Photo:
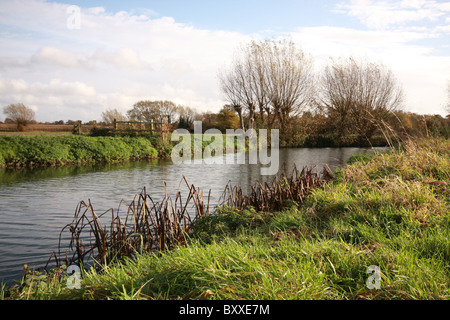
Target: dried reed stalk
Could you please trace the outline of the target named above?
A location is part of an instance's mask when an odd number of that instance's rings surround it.
[[[118,210],[111,209],[97,216],[90,200],[86,204],[83,200],[78,205],[72,222],[64,227],[60,233],[58,249],[58,255],[54,252],[50,258],[54,258],[58,266],[61,260],[61,241],[63,232],[70,231],[69,255],[65,251],[66,259],[66,265],[74,264],[81,265],[86,265],[93,262],[100,264],[105,264],[128,257],[132,257],[138,252],[158,252],[164,250],[169,250],[184,242],[194,220],[209,213],[209,193],[207,204],[203,198],[203,192],[188,183],[184,175],[182,180],[186,183],[189,191],[187,199],[184,203],[180,191],[177,191],[174,202],[168,195],[165,187],[165,195],[161,202],[156,202],[147,192],[145,188],[140,194],[136,195],[131,203],[127,205],[126,216],[121,218]],[[106,218],[109,211],[111,215],[109,229],[101,224],[101,220]],[[189,214],[188,209],[194,208],[194,214]]]
[[[304,198],[315,188],[322,186],[326,182],[333,178],[333,174],[329,167],[325,166],[321,175],[315,172],[313,167],[309,168],[304,167],[301,172],[295,166],[291,176],[288,176],[285,171],[280,176],[276,176],[272,183],[258,183],[251,187],[251,193],[246,196],[240,186],[233,186],[229,183],[226,187],[222,198],[224,199],[223,204],[236,208],[241,210],[248,206],[252,206],[258,211],[274,211],[282,209],[288,201],[293,201],[299,204],[303,202]]]
[[[102,265],[144,252],[157,253],[164,250],[169,250],[185,242],[195,220],[210,213],[209,209],[211,193],[204,199],[203,191],[189,184],[184,175],[182,180],[188,188],[188,195],[184,202],[180,191],[177,192],[174,199],[168,196],[165,183],[165,195],[161,202],[156,202],[147,192],[145,188],[127,206],[125,217],[121,218],[118,210],[111,209],[97,216],[90,200],[86,204],[83,200],[78,205],[72,222],[64,227],[60,233],[58,253],[53,252],[49,260],[53,257],[58,267],[61,260],[61,241],[63,232],[68,230],[70,234],[69,250],[64,253],[66,265],[76,264],[80,266],[85,266],[92,263]],[[271,184],[267,183],[258,183],[251,188],[250,194],[245,195],[241,187],[228,184],[224,191],[222,205],[227,205],[239,209],[243,209],[248,206],[252,206],[258,211],[275,211],[281,209],[289,200],[300,204],[313,189],[319,187],[332,178],[333,174],[329,168],[325,167],[321,176],[311,168],[304,168],[300,173],[295,166],[291,177],[284,173],[273,180]],[[110,212],[109,230],[100,220],[107,218]],[[193,207],[194,213],[189,212]]]

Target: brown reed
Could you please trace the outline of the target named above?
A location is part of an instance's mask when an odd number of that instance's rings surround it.
[[[251,187],[250,194],[245,195],[241,187],[228,184],[224,192],[223,198],[226,205],[241,210],[248,206],[254,207],[256,211],[276,211],[281,209],[289,202],[294,202],[300,205],[306,196],[315,188],[319,187],[333,178],[334,175],[327,165],[324,167],[321,175],[314,171],[313,167],[308,168],[304,167],[300,172],[295,165],[293,171],[290,176],[284,171],[280,176],[276,176],[274,180],[270,183],[258,183]]]
[[[203,192],[188,183],[184,175],[182,179],[187,185],[189,193],[187,198],[184,202],[180,191],[177,192],[174,199],[168,196],[166,187],[164,198],[159,202],[154,201],[145,188],[127,205],[127,210],[124,216],[120,214],[120,204],[118,210],[110,209],[98,215],[95,211],[90,200],[88,202],[82,201],[77,206],[73,220],[61,230],[59,238],[58,253],[53,252],[49,260],[53,258],[58,266],[62,260],[67,265],[87,265],[92,262],[102,265],[128,257],[133,257],[136,253],[149,252],[157,252],[171,249],[185,242],[185,237],[191,230],[192,222],[199,217],[209,214],[209,195],[206,204],[203,198]],[[62,236],[65,231],[70,231],[70,242],[66,251],[62,254],[61,249]],[[188,212],[194,208],[194,215]]]
[[[203,191],[189,184],[184,175],[182,179],[188,188],[187,198],[183,202],[182,193],[178,191],[174,199],[168,196],[165,183],[165,195],[160,202],[156,202],[147,192],[146,187],[128,204],[125,216],[121,217],[119,210],[110,209],[97,215],[90,200],[86,203],[82,200],[77,207],[73,220],[61,230],[59,239],[58,254],[53,252],[49,260],[53,258],[58,266],[64,259],[67,266],[74,264],[81,266],[86,266],[93,263],[97,266],[105,265],[128,257],[132,258],[137,253],[149,252],[156,254],[165,250],[169,250],[185,243],[187,235],[192,232],[193,222],[197,219],[210,214],[210,191],[204,199]],[[224,191],[221,204],[240,209],[250,206],[254,207],[257,211],[274,211],[282,209],[284,205],[290,201],[300,204],[313,189],[321,186],[333,177],[331,170],[326,166],[323,170],[322,175],[314,172],[313,168],[304,168],[301,172],[295,167],[291,177],[284,173],[280,176],[275,177],[271,184],[267,183],[258,183],[251,188],[250,194],[245,195],[241,187],[228,184]],[[61,247],[62,233],[70,231],[70,242],[67,250],[62,254]],[[109,217],[109,222],[103,222]]]

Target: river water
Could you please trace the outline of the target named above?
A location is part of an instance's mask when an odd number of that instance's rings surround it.
[[[9,284],[21,278],[24,263],[28,264],[31,269],[44,267],[52,252],[57,250],[60,231],[63,227],[71,222],[78,204],[82,201],[91,201],[97,213],[101,213],[111,208],[117,209],[122,200],[129,202],[145,188],[154,199],[161,198],[164,194],[163,182],[165,181],[169,195],[174,195],[177,190],[186,191],[186,186],[182,180],[184,174],[189,183],[202,190],[207,194],[211,189],[211,205],[217,204],[227,184],[238,185],[245,191],[258,181],[270,181],[274,176],[261,176],[260,164],[249,164],[248,154],[229,154],[222,157],[233,157],[234,161],[222,161],[229,164],[219,164],[193,163],[175,164],[169,160],[142,161],[83,167],[44,168],[12,170],[0,170],[0,281]],[[300,149],[281,149],[279,154],[280,172],[285,168],[287,173],[291,173],[294,165],[300,169],[306,166],[315,166],[319,172],[326,164],[333,170],[344,165],[352,154],[373,152],[375,149],[355,148],[328,148],[316,149],[302,148]],[[240,156],[246,158],[245,164],[238,164]]]

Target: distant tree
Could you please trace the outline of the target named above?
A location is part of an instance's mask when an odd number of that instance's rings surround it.
[[[216,117],[216,123],[217,129],[221,130],[224,134],[226,131],[226,129],[238,129],[240,125],[239,120],[239,118],[235,111],[228,108],[224,108],[219,111],[219,112]]]
[[[57,120],[59,121],[55,121],[54,124],[59,125],[63,125],[64,124],[64,120]]]
[[[10,118],[13,122],[17,124],[19,130],[23,128],[32,120],[34,120],[35,113],[34,112],[31,108],[26,107],[23,103],[17,103],[15,104],[11,104],[5,107],[4,108],[4,114],[6,114],[8,118]]]
[[[245,127],[244,118],[242,106],[238,104],[228,104],[224,106],[226,108],[234,110],[237,114],[239,119],[239,128],[245,130]]]
[[[210,111],[203,113],[196,116],[195,119],[202,122],[202,127],[203,131],[214,128],[217,128],[217,114],[212,112],[208,112]]]
[[[192,131],[194,127],[194,121],[196,117],[197,116],[198,116],[194,109],[191,108],[187,106],[178,106],[177,109],[178,116],[179,118],[177,127],[181,129],[186,129]]]
[[[403,100],[403,93],[392,72],[383,66],[374,63],[366,62],[359,62],[352,58],[344,60],[332,60],[331,64],[326,67],[322,77],[320,95],[318,100],[326,112],[329,118],[333,121],[337,131],[341,135],[348,133],[357,133],[361,139],[369,138],[372,136],[381,120],[385,120],[389,116],[390,112],[397,110],[401,107]]]
[[[103,112],[102,113],[102,120],[107,124],[112,124],[114,121],[115,118],[118,121],[127,121],[127,116],[126,116],[121,113],[115,108],[116,109],[109,109]]]
[[[168,123],[173,123],[177,121],[178,113],[178,107],[174,102],[165,100],[166,101],[158,101],[160,110],[161,117],[165,120],[167,119]]]
[[[150,122],[150,120],[159,121],[167,121],[171,123],[175,122],[177,118],[180,114],[185,112],[184,107],[178,106],[174,103],[170,101],[165,100],[165,101],[160,100],[154,101],[145,100],[137,102],[133,105],[132,109],[127,112],[128,117],[133,121],[137,121]]]

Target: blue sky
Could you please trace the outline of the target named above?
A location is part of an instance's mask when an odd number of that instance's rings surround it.
[[[11,0],[0,3],[0,107],[20,101],[35,109],[37,121],[74,120],[100,120],[101,112],[114,107],[125,113],[135,102],[145,99],[165,99],[203,111],[218,111],[225,102],[219,89],[217,73],[229,64],[238,46],[254,39],[288,37],[313,58],[319,72],[329,59],[350,56],[382,63],[393,71],[405,92],[405,110],[425,114],[446,114],[446,89],[450,76],[450,1],[422,0],[329,0],[325,1],[299,0],[227,0],[80,1]],[[67,22],[71,15],[66,11],[73,4],[80,9],[80,29],[69,29]]]
[[[107,11],[116,12],[124,10],[129,12],[149,14],[149,10],[154,13],[152,17],[170,16],[178,22],[188,24],[200,29],[217,30],[226,30],[247,33],[256,33],[266,30],[273,30],[277,32],[289,32],[300,26],[312,26],[319,25],[325,21],[329,23],[345,26],[347,21],[343,17],[330,13],[337,1],[326,1],[308,0],[304,1],[286,0],[229,0],[225,1],[215,0],[184,0],[122,1],[74,1],[70,3],[82,6],[103,6]]]

